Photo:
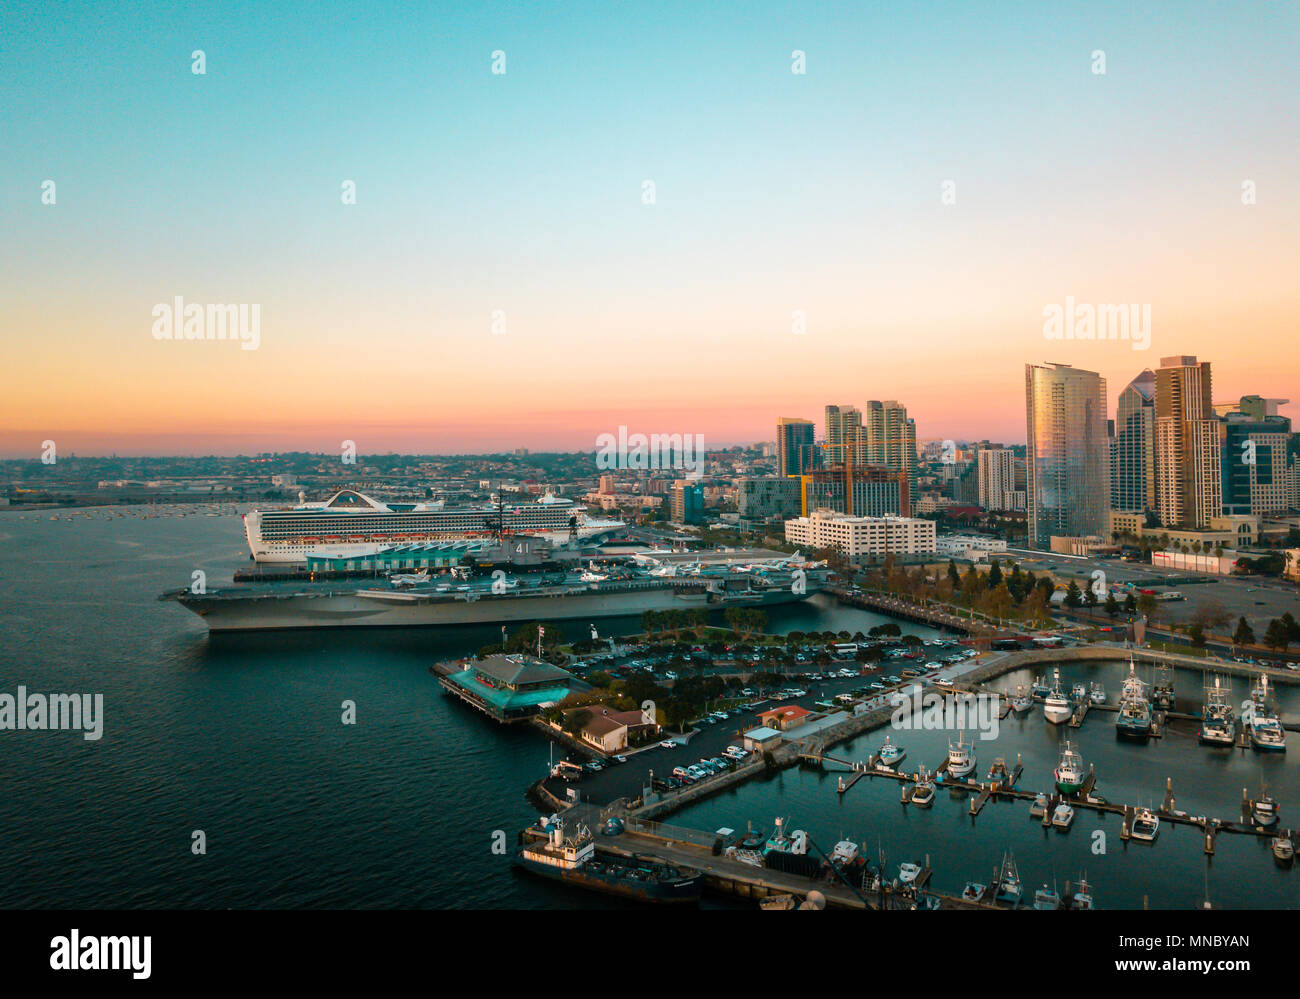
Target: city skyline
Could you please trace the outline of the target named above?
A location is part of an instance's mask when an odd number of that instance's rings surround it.
[[[1211,359],[1220,396],[1294,397],[1300,357],[1284,349],[1297,329],[1300,205],[1291,193],[1295,135],[1285,129],[1300,82],[1292,17],[1263,5],[1248,19],[1209,6],[1189,8],[1178,22],[1113,3],[1078,11],[973,11],[956,4],[873,12],[842,3],[750,21],[683,5],[607,18],[597,5],[503,15],[379,10],[306,29],[283,13],[238,5],[207,12],[0,14],[14,74],[0,80],[10,117],[0,165],[2,359],[19,377],[0,400],[0,455],[23,458],[52,438],[68,453],[189,454],[338,449],[440,453],[587,448],[616,427],[699,434],[718,446],[769,439],[776,414],[819,420],[825,404],[896,398],[907,406],[920,438],[1023,440],[1022,364],[1060,362],[1098,372],[1114,387],[1173,353]],[[155,308],[176,300],[258,306],[258,347],[155,339]],[[1150,306],[1149,342],[1049,339],[1044,313],[1069,302]]]

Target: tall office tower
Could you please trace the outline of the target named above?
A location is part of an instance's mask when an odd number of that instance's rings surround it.
[[[1156,378],[1151,369],[1144,369],[1119,395],[1115,420],[1114,457],[1112,468],[1111,506],[1113,510],[1138,512],[1155,508],[1155,470],[1154,425]]]
[[[1286,512],[1291,504],[1287,447],[1291,432],[1291,420],[1280,415],[1252,417],[1245,412],[1234,412],[1219,420],[1222,486],[1222,513],[1230,515],[1260,515]]]
[[[673,483],[671,495],[671,517],[674,522],[685,524],[700,524],[703,519],[703,489],[701,483],[688,480],[678,480]]]
[[[998,447],[989,447],[978,450],[977,458],[978,504],[986,510],[997,511],[1014,509],[1015,479],[1014,453],[1009,449]]]
[[[862,425],[862,415],[860,410],[855,407],[848,406],[828,405],[825,410],[826,418],[826,443],[825,460],[827,465],[835,465],[842,464],[849,460],[848,449],[857,447],[860,442]],[[859,455],[855,452],[852,457],[855,464],[859,462]]]
[[[814,445],[814,424],[807,419],[782,417],[778,419],[777,436],[778,474],[783,476],[804,474],[809,468],[806,463],[810,462]]]
[[[894,400],[881,402],[873,400],[868,402],[862,417],[863,435],[862,462],[899,469],[907,472],[912,494],[916,496],[917,454],[915,422],[908,418],[906,407]]]
[[[1211,371],[1209,362],[1198,362],[1195,356],[1182,355],[1163,358],[1157,371],[1154,419],[1155,441],[1155,509],[1163,526],[1202,527],[1222,512],[1222,488],[1219,429],[1211,400]]]
[[[1106,382],[1098,373],[1060,364],[1026,365],[1028,544],[1035,549],[1049,550],[1051,536],[1102,536],[1106,529],[1109,495],[1109,450],[1107,430]]]

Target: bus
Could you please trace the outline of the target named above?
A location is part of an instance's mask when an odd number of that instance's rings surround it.
[[[833,654],[838,658],[845,659],[852,658],[857,654],[859,647],[856,643],[845,643],[833,645]]]

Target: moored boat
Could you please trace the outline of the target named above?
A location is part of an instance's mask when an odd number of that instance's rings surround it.
[[[1175,705],[1175,699],[1172,668],[1166,664],[1162,664],[1157,670],[1151,697],[1152,701],[1156,708],[1164,710],[1172,710]]]
[[[1072,807],[1063,802],[1058,804],[1053,813],[1051,823],[1054,827],[1063,830],[1068,830],[1072,824],[1074,817],[1074,811]]]
[[[887,735],[885,741],[877,753],[880,764],[893,767],[900,763],[906,754],[905,750],[893,744]]]
[[[1045,884],[1035,891],[1033,906],[1034,910],[1056,910],[1060,908],[1061,902],[1059,894],[1055,889]]]
[[[1288,837],[1280,836],[1274,838],[1271,842],[1271,848],[1275,859],[1280,865],[1287,866],[1293,862],[1294,856],[1294,842]]]
[[[1159,818],[1149,808],[1139,808],[1133,818],[1130,831],[1132,838],[1147,842],[1153,842],[1157,837],[1159,830]]]
[[[1082,788],[1085,780],[1082,757],[1075,749],[1072,743],[1067,741],[1057,768],[1054,773],[1056,785],[1062,794],[1075,794]]]
[[[1014,712],[1023,713],[1030,711],[1033,706],[1033,698],[1027,691],[1023,684],[1018,684],[1015,693],[1010,700],[1011,706]]]
[[[1257,751],[1284,752],[1286,747],[1286,733],[1272,705],[1268,675],[1261,674],[1252,690],[1248,715],[1244,720],[1250,733],[1252,745]]]
[[[935,796],[935,782],[923,767],[913,788],[910,799],[911,803],[920,807],[927,807],[933,803]]]
[[[1014,860],[1013,855],[1008,854],[1004,856],[995,887],[994,901],[1005,904],[1018,905],[1022,894],[1022,886]]]
[[[1211,685],[1206,686],[1205,697],[1199,734],[1200,741],[1205,744],[1232,746],[1235,741],[1235,716],[1231,703],[1230,689],[1220,676],[1215,675]]]
[[[1070,719],[1073,714],[1073,706],[1062,690],[1059,672],[1059,668],[1054,668],[1054,678],[1052,686],[1045,697],[1044,704],[1044,716],[1049,722],[1060,724]]]
[[[968,775],[975,769],[976,761],[972,744],[964,741],[964,733],[959,732],[958,739],[955,743],[950,743],[948,758],[948,771],[953,777],[962,778]]]
[[[698,871],[644,858],[626,858],[598,853],[591,831],[581,824],[573,834],[565,834],[562,820],[555,820],[543,830],[530,830],[525,833],[515,858],[517,865],[535,874],[591,890],[653,903],[690,903],[699,901],[703,880]]]
[[[1104,688],[1100,683],[1094,682],[1091,686],[1089,694],[1089,698],[1094,705],[1103,705],[1107,702],[1108,696]]]
[[[1145,738],[1150,735],[1152,726],[1151,709],[1145,690],[1145,684],[1136,674],[1134,661],[1130,657],[1130,671],[1123,684],[1116,724],[1117,735],[1130,738]]]

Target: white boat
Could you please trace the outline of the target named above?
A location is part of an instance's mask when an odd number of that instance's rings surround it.
[[[1030,816],[1036,818],[1043,818],[1046,814],[1049,803],[1049,799],[1046,793],[1040,792],[1035,795],[1035,799],[1030,808]]]
[[[1036,910],[1056,910],[1060,908],[1061,900],[1057,891],[1045,884],[1035,891],[1033,907]]]
[[[1089,694],[1089,698],[1094,705],[1103,705],[1107,702],[1108,696],[1103,686],[1099,683],[1094,682],[1091,686]]]
[[[1286,734],[1272,706],[1267,675],[1261,674],[1256,685],[1252,690],[1249,715],[1246,719],[1253,747],[1259,751],[1286,751]]]
[[[904,758],[906,754],[905,750],[892,744],[888,735],[877,754],[880,763],[887,766],[892,767],[896,766]]]
[[[972,744],[964,742],[964,733],[960,732],[956,743],[950,743],[948,758],[948,772],[953,776],[959,778],[969,775],[977,766]]]
[[[1132,838],[1150,843],[1155,840],[1159,831],[1159,818],[1149,808],[1139,808],[1132,821],[1131,830]]]
[[[859,847],[857,843],[847,840],[841,840],[835,844],[830,856],[831,864],[838,866],[847,866],[853,864],[859,856]]]
[[[1294,845],[1291,839],[1286,837],[1275,837],[1271,842],[1271,847],[1275,858],[1280,864],[1289,865],[1294,860]]]
[[[898,880],[900,886],[912,885],[923,869],[919,865],[909,862],[905,862],[900,865],[900,870]]]
[[[935,796],[935,785],[933,780],[923,768],[912,790],[910,802],[920,807],[927,807],[933,803]]]
[[[1087,697],[1088,693],[1085,683],[1078,682],[1072,685],[1071,694],[1071,699],[1077,703],[1081,703]]]
[[[1074,811],[1072,807],[1062,801],[1055,809],[1052,816],[1051,824],[1058,829],[1068,830],[1072,824],[1074,817]]]
[[[1011,699],[1011,705],[1013,710],[1018,713],[1028,712],[1033,706],[1033,699],[1023,684],[1018,684],[1014,695]]]
[[[1278,823],[1280,810],[1277,801],[1266,794],[1262,794],[1259,798],[1254,801],[1252,809],[1252,818],[1256,825],[1263,827],[1269,827]]]
[[[1059,668],[1054,668],[1054,678],[1052,686],[1044,701],[1044,715],[1047,720],[1055,724],[1060,724],[1069,720],[1073,714],[1073,706],[1062,690],[1059,672]]]
[[[1206,688],[1199,737],[1201,742],[1212,745],[1232,746],[1235,742],[1236,727],[1235,716],[1230,700],[1230,689],[1217,674],[1213,679],[1213,685]]]
[[[977,902],[981,901],[987,888],[986,884],[975,882],[967,882],[962,892],[961,896],[964,901],[971,902]]]
[[[1067,740],[1058,766],[1054,773],[1057,788],[1063,794],[1074,794],[1081,790],[1085,780],[1085,775],[1082,757],[1075,749],[1072,743]]]

